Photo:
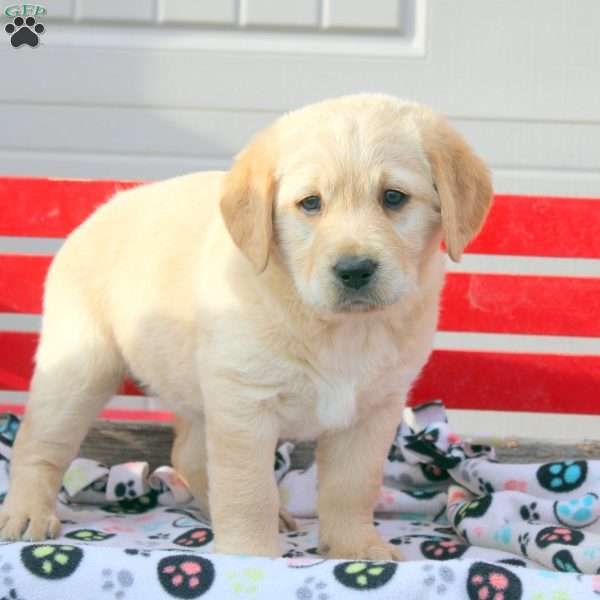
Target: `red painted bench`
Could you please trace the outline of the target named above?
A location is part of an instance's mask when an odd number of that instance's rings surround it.
[[[568,353],[524,352],[515,347],[511,351],[465,350],[447,349],[435,350],[413,392],[413,403],[441,397],[449,408],[591,414],[600,414],[600,356]],[[570,337],[587,338],[600,337],[600,277],[586,277],[450,272],[443,295],[440,323],[440,331],[563,336],[566,350]],[[547,197],[496,196],[490,216],[483,231],[467,250],[470,254],[600,259],[600,200]],[[116,191],[140,184],[136,182],[0,178],[0,236],[17,236],[63,238]],[[0,313],[40,314],[43,283],[51,257],[19,254],[0,254]],[[17,331],[0,331],[0,390],[27,390],[32,373],[37,334]],[[169,419],[168,412],[105,410],[103,416],[111,418]],[[141,394],[130,382],[124,382],[121,394]],[[5,405],[0,410],[22,412],[22,406]]]

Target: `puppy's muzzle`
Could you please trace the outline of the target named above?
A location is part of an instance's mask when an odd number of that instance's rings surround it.
[[[378,263],[367,257],[361,256],[343,256],[337,262],[333,268],[336,277],[341,284],[346,288],[356,290],[364,287],[370,283],[378,267]]]

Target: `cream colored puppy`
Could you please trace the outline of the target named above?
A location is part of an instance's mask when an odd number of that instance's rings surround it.
[[[38,539],[59,534],[55,499],[65,470],[95,417],[128,372],[145,384],[177,413],[181,425],[173,460],[200,499],[208,498],[218,552],[278,556],[278,495],[273,472],[273,457],[278,438],[317,439],[321,549],[332,558],[400,559],[399,549],[381,540],[371,520],[384,464],[407,393],[429,355],[438,316],[438,300],[443,281],[442,237],[454,261],[485,220],[492,194],[488,170],[447,122],[427,108],[387,96],[363,94],[325,101],[282,116],[244,149],[229,172],[199,173],[121,192],[73,232],[53,261],[46,283],[42,331],[27,413],[14,448],[10,490],[0,517],[0,536],[11,539]]]

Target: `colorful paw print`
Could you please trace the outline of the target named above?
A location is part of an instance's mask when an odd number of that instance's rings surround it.
[[[210,588],[215,578],[215,570],[213,564],[208,560],[198,556],[182,555],[173,555],[163,558],[158,564],[158,580],[165,591],[176,598],[189,599],[197,598]]]
[[[64,535],[69,539],[73,539],[84,542],[88,542],[103,541],[112,538],[115,534],[111,533],[107,533],[91,529],[81,529],[79,530],[72,531]]]
[[[231,582],[231,589],[237,594],[253,595],[259,592],[260,588],[260,584],[264,579],[265,575],[263,570],[259,568],[249,568],[251,567],[238,571],[230,571],[225,573],[225,577]]]
[[[582,497],[565,501],[557,501],[554,505],[554,512],[555,516],[560,523],[568,526],[577,528],[588,526],[598,519],[598,507],[600,500],[595,493],[588,493]]]
[[[420,463],[419,466],[421,470],[423,476],[429,481],[437,482],[442,481],[449,479],[448,471],[432,463]]]
[[[473,564],[469,570],[467,582],[467,592],[470,600],[519,600],[522,596],[522,585],[520,579],[510,571],[500,566],[486,563],[479,562]]]
[[[83,557],[83,551],[75,546],[52,544],[34,544],[22,548],[21,553],[21,559],[23,564],[28,571],[37,576],[47,579],[61,579],[70,576],[77,568]]]
[[[459,558],[468,550],[468,545],[451,540],[434,540],[423,542],[420,547],[422,554],[428,559],[441,561]]]
[[[397,569],[397,564],[393,562],[353,561],[338,564],[334,569],[334,577],[343,585],[350,588],[363,590],[379,588],[386,584],[393,576]]]
[[[454,525],[457,526],[466,518],[478,518],[484,515],[488,510],[492,503],[493,495],[485,495],[462,505],[457,511],[454,517]]]
[[[194,528],[182,534],[175,539],[173,543],[181,546],[192,547],[201,547],[206,545],[211,542],[214,536],[212,530],[207,528]]]
[[[571,460],[562,462],[550,463],[541,466],[537,472],[537,478],[540,485],[545,489],[555,492],[568,492],[576,489],[582,485],[586,479],[588,466],[586,461],[575,461]]]
[[[575,573],[581,573],[581,571],[577,565],[571,553],[567,550],[561,550],[555,554],[552,559],[552,563],[557,571]]]
[[[545,548],[553,544],[558,544],[574,546],[579,545],[584,539],[584,534],[577,530],[564,527],[554,527],[552,526],[541,529],[536,536],[536,543],[539,548]]]

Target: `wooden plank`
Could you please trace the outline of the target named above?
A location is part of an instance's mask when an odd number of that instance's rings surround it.
[[[441,304],[440,331],[457,331],[577,336],[600,336],[600,278],[504,275],[465,273],[448,273]],[[43,285],[51,257],[31,255],[0,255],[0,312],[35,314],[41,313]]]
[[[108,422],[100,420],[96,422],[83,443],[80,455],[95,459],[105,464],[113,465],[127,461],[148,461],[151,468],[171,463],[170,456],[173,438],[172,426],[160,423],[138,423]],[[494,446],[498,460],[509,463],[550,462],[556,460],[579,459],[600,459],[600,441],[583,441],[579,444],[552,443],[541,440],[511,438],[507,439],[493,439],[480,438],[472,441]],[[314,461],[314,442],[299,442],[292,453],[292,468],[305,469]]]
[[[449,350],[435,350],[412,391],[411,402],[416,404],[438,398],[443,400],[447,408],[536,412],[582,414],[600,414],[600,356],[563,355]]]

